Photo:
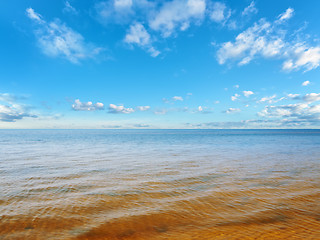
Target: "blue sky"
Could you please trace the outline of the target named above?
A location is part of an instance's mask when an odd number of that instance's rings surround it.
[[[166,1],[131,0],[89,1],[85,0],[31,1],[12,0],[0,2],[0,128],[320,128],[320,32],[319,1],[284,0],[280,1],[245,0],[239,1],[180,0]]]

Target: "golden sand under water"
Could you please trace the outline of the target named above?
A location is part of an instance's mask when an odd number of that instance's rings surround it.
[[[0,240],[11,239],[122,239],[248,239],[320,239],[320,179],[311,178],[291,179],[287,176],[275,176],[264,179],[245,179],[240,182],[231,182],[202,191],[191,191],[187,186],[201,186],[204,180],[206,187],[215,177],[203,176],[172,181],[150,181],[140,184],[138,188],[133,187],[131,192],[123,192],[119,191],[114,194],[83,194],[81,186],[67,185],[56,187],[32,187],[31,178],[28,186],[31,192],[29,196],[9,198],[0,202],[1,208],[9,210],[0,218]],[[85,187],[90,188],[98,188],[102,185],[98,183]],[[135,179],[127,179],[128,183]],[[58,187],[61,194],[56,193]]]

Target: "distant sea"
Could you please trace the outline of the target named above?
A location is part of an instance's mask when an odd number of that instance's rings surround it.
[[[277,238],[320,238],[320,130],[0,130],[0,239],[198,239],[217,239],[224,236],[229,239],[250,236],[269,237],[274,240],[274,232],[278,232]]]

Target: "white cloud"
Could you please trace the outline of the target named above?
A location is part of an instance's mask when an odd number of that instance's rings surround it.
[[[300,94],[288,94],[287,96],[292,99],[300,99]]]
[[[231,14],[231,10],[227,8],[225,4],[221,2],[215,2],[213,5],[212,11],[210,14],[210,19],[215,22],[219,23],[223,23],[223,24],[230,18]]]
[[[183,101],[183,98],[180,96],[175,96],[171,98],[173,99],[171,100],[176,101]]]
[[[300,94],[288,94],[287,96],[292,99],[295,100],[301,100],[308,103],[312,103],[318,101],[320,101],[320,93],[309,93],[307,94],[303,95],[305,96],[300,96]]]
[[[270,103],[274,103],[278,101],[277,99],[276,101],[276,97],[277,97],[274,93],[274,95],[266,97],[261,98],[258,102],[261,103],[266,102]]]
[[[164,37],[168,37],[178,28],[183,31],[187,29],[191,22],[200,22],[204,17],[206,6],[205,0],[174,0],[170,2],[165,2],[160,10],[150,19],[149,24],[150,28],[157,31],[161,31]]]
[[[237,108],[230,108],[224,112],[228,114],[232,113],[236,113],[241,111],[241,109]]]
[[[26,11],[28,17],[33,20],[41,24],[45,23],[46,22],[42,20],[42,16],[34,11],[35,10],[31,8],[27,8]]]
[[[118,23],[116,24],[121,24],[130,22],[131,19],[134,14],[134,12],[132,8],[133,4],[132,0],[111,0],[107,1],[103,1],[95,3],[95,8],[97,15],[99,21],[103,24],[107,24],[113,22]]]
[[[114,0],[114,5],[116,9],[131,8],[132,4],[133,4],[132,1],[133,0]]]
[[[320,47],[309,47],[299,44],[297,44],[291,48],[291,55],[290,59],[289,59],[283,63],[283,69],[286,70],[292,70],[297,69],[303,68],[307,69],[304,71],[308,71],[319,67],[320,63]]]
[[[231,96],[231,100],[234,101],[239,100],[237,99],[241,96],[238,94],[233,95],[235,96]]]
[[[282,22],[287,20],[291,18],[292,17],[294,13],[294,9],[290,8],[289,7],[286,11],[278,16],[278,22]]]
[[[278,56],[285,45],[281,35],[274,34],[272,25],[268,22],[262,19],[260,21],[237,36],[234,42],[231,41],[223,43],[217,54],[219,64],[223,64],[232,59],[240,60],[239,65],[244,65],[249,63],[253,59],[258,56],[261,56],[267,58]]]
[[[129,31],[125,37],[124,41],[128,43],[134,43],[141,46],[145,46],[150,44],[150,36],[142,24],[138,23],[135,24],[130,26],[130,30]]]
[[[140,111],[146,111],[150,109],[150,106],[139,106],[136,108]]]
[[[104,49],[98,48],[90,44],[85,43],[84,39],[81,34],[77,33],[72,29],[68,27],[63,23],[58,20],[49,23],[43,20],[39,14],[35,13],[32,8],[28,8],[26,11],[29,18],[39,25],[35,32],[38,42],[43,53],[51,57],[62,57],[68,60],[73,63],[77,63],[81,60],[89,58],[92,58],[97,55]]]
[[[154,111],[154,114],[159,115],[164,115],[169,111],[166,109],[156,109],[158,110]]]
[[[258,11],[256,7],[255,8],[255,3],[256,2],[252,1],[249,6],[248,6],[243,10],[242,15],[242,16],[246,16],[252,14],[256,14]]]
[[[126,108],[122,105],[116,106],[118,105],[110,104],[109,107],[109,113],[113,113],[115,114],[120,113],[129,114],[134,112],[136,111],[132,108]]]
[[[71,5],[69,1],[66,1],[65,4],[65,6],[63,10],[64,13],[67,13],[76,14],[74,15],[78,14],[78,11]]]
[[[38,116],[25,112],[16,105],[14,107],[13,105],[9,106],[0,104],[0,121],[7,122],[15,122],[16,120],[20,120],[26,117],[38,118],[36,117]]]
[[[147,124],[134,124],[133,126],[137,128],[148,128],[151,126]]]
[[[302,84],[302,86],[308,86],[310,83],[310,81],[304,81]]]
[[[259,57],[266,58],[272,58],[285,59],[282,65],[282,69],[287,71],[296,70],[303,68],[307,71],[320,67],[320,46],[309,46],[303,41],[293,40],[293,39],[281,23],[292,17],[294,11],[292,8],[288,8],[284,13],[280,15],[278,19],[273,22],[269,22],[264,19],[261,19],[251,27],[248,28],[237,36],[234,41],[230,41],[223,43],[217,53],[217,59],[220,64],[224,64],[228,61],[233,60],[238,62],[238,65],[245,65],[249,63],[254,59]]]
[[[305,97],[304,95],[302,99],[307,102],[311,103],[313,102],[320,101],[320,93],[308,93],[310,94],[306,94]]]
[[[233,87],[238,89],[240,86],[238,85],[234,85]]]
[[[246,97],[248,97],[254,94],[252,91],[243,91],[243,95]]]
[[[78,99],[76,99],[74,104],[72,104],[72,109],[76,111],[91,111],[102,110],[104,109],[104,105],[105,104],[98,102],[94,104],[91,101],[87,102],[82,102]]]
[[[38,116],[29,112],[29,108],[22,104],[15,102],[19,99],[24,99],[24,97],[20,97],[12,94],[6,93],[0,93],[0,100],[3,104],[0,103],[0,121],[5,122],[15,122],[24,118],[30,117],[31,118],[37,118]]]
[[[277,106],[266,106],[262,111],[258,113],[259,116],[264,117],[271,118],[282,119],[288,122],[295,122],[299,123],[303,122],[309,124],[313,122],[320,122],[320,105],[311,105],[308,103],[299,103],[297,104],[293,104]]]
[[[203,110],[202,106],[199,106],[198,109],[199,112],[203,111]]]
[[[151,43],[151,41],[150,34],[149,34],[141,23],[136,23],[132,25],[131,25],[129,30],[126,35],[124,41],[125,42],[129,44],[135,44],[142,48],[146,49],[151,55],[151,56],[155,57],[159,55],[161,53],[153,47]]]

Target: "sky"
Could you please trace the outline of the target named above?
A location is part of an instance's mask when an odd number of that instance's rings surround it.
[[[172,0],[168,1],[128,0],[59,0],[53,1],[25,0],[0,1],[0,129],[7,129],[146,129],[175,129],[282,128],[320,128],[320,0],[301,1],[297,0],[227,0],[223,1],[205,0]]]

